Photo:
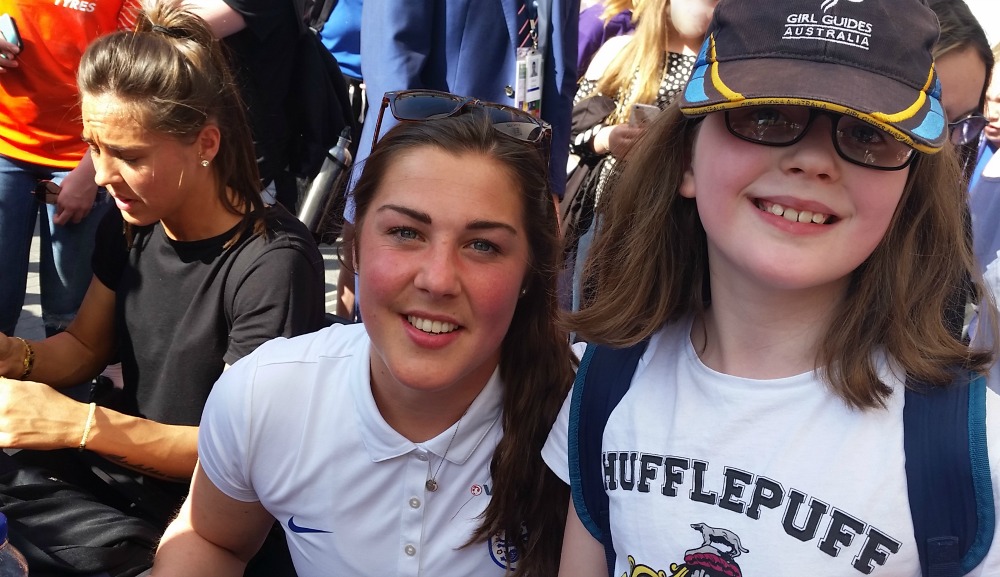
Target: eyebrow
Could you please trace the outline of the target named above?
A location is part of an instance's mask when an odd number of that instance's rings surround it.
[[[148,148],[146,145],[132,146],[131,147],[125,146],[117,146],[104,141],[99,143],[109,150],[116,154],[132,152],[140,152]],[[81,135],[81,140],[88,145],[98,145],[97,141],[84,135]]]
[[[391,204],[387,204],[378,208],[376,212],[393,211],[401,214],[419,222],[429,225],[432,224],[432,219],[429,214],[403,206]],[[512,226],[506,223],[497,221],[481,220],[475,220],[470,222],[466,225],[466,229],[471,230],[490,230],[497,229],[504,230],[517,237],[519,232]]]

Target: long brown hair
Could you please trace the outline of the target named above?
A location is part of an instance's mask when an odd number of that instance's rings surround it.
[[[996,312],[964,236],[959,169],[954,148],[949,145],[937,155],[921,155],[910,170],[905,189],[887,233],[870,257],[852,273],[847,296],[837,309],[816,357],[834,391],[851,406],[862,408],[882,406],[891,390],[879,380],[874,363],[879,349],[888,352],[910,376],[927,383],[943,386],[953,378],[956,367],[984,372],[992,361],[993,351],[970,349],[948,329],[944,314],[965,278],[971,279],[974,297],[985,300],[981,311],[992,322]],[[707,240],[693,201],[678,194],[682,176],[689,162],[697,119],[684,118],[674,104],[653,122],[622,164],[607,201],[598,207],[601,228],[584,269],[595,294],[578,312],[566,316],[566,326],[590,342],[621,346],[636,344],[666,324],[689,314],[703,314],[710,303]]]
[[[940,27],[940,35],[938,41],[933,48],[933,55],[935,60],[952,51],[972,48],[984,64],[986,71],[986,81],[982,89],[979,104],[981,110],[984,106],[986,90],[990,82],[990,77],[994,64],[994,53],[990,46],[984,30],[965,2],[961,0],[930,0],[929,7],[934,11],[938,18]]]
[[[984,112],[986,100],[986,93],[991,81],[991,75],[995,61],[994,53],[989,44],[985,32],[965,2],[961,0],[931,0],[928,5],[938,17],[940,28],[939,38],[932,51],[935,61],[951,51],[972,49],[982,62],[986,72],[984,83],[979,94],[978,107],[979,112]],[[964,179],[970,178],[975,167],[975,159],[979,141],[977,139],[959,148],[960,160],[965,169]]]
[[[134,31],[120,31],[99,38],[89,46],[82,57],[77,78],[80,93],[95,96],[110,94],[123,101],[134,110],[139,121],[146,129],[187,142],[193,142],[200,130],[210,121],[217,125],[221,134],[218,152],[211,164],[221,202],[231,213],[243,215],[243,222],[233,240],[252,226],[257,233],[263,230],[263,202],[253,143],[243,103],[220,44],[203,20],[172,2],[160,1],[144,5]],[[235,199],[227,192],[227,186],[233,191]]]
[[[537,147],[511,139],[497,131],[485,117],[472,109],[468,114],[425,122],[402,122],[387,133],[367,159],[354,191],[357,210],[357,240],[384,174],[400,155],[418,148],[432,147],[454,154],[470,153],[492,158],[504,166],[522,191],[523,217],[531,255],[524,295],[520,298],[501,346],[500,375],[503,381],[503,437],[496,448],[490,465],[494,486],[492,498],[470,543],[486,540],[502,531],[521,552],[514,575],[556,575],[569,496],[568,488],[544,463],[539,454],[573,379],[573,359],[566,334],[556,326],[557,306],[556,282],[561,254],[555,210],[548,185],[546,162]],[[526,526],[528,534],[523,542],[512,536],[520,536]]]

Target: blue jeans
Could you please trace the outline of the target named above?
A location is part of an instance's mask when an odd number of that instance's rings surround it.
[[[42,316],[47,336],[66,328],[75,315],[92,279],[91,258],[97,226],[111,204],[109,195],[102,188],[99,192],[92,210],[81,223],[62,226],[53,224],[55,205],[40,205],[32,194],[37,181],[47,179],[60,182],[69,171],[19,161],[0,155],[0,268],[0,332],[12,336],[24,304],[31,242],[36,221],[40,228],[40,285]]]

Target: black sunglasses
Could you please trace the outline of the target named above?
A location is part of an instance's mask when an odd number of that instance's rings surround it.
[[[42,180],[37,182],[32,192],[35,198],[39,203],[46,204],[56,204],[58,196],[61,190],[61,186],[49,180]]]
[[[403,121],[425,121],[455,116],[461,114],[471,108],[481,111],[487,115],[496,130],[509,137],[525,142],[539,145],[547,156],[547,144],[551,137],[551,128],[549,124],[520,109],[434,90],[405,90],[385,93],[376,123],[372,143],[373,148],[378,141],[383,115],[387,106],[396,120]]]
[[[735,136],[746,141],[769,146],[791,146],[802,139],[817,116],[824,115],[832,117],[831,134],[834,146],[839,156],[850,163],[878,170],[900,170],[908,166],[916,155],[915,150],[880,128],[854,117],[816,108],[790,105],[752,106],[727,110],[725,116],[727,129]]]
[[[955,145],[962,145],[970,143],[977,139],[982,131],[988,125],[988,119],[982,114],[978,112],[972,112],[955,121],[948,124],[950,141]]]

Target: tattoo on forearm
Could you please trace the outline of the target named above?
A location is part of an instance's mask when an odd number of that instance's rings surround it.
[[[190,481],[190,477],[186,476],[180,476],[169,474],[154,467],[130,462],[125,456],[119,455],[103,455],[106,459],[140,473],[163,480],[174,482],[186,482]]]

